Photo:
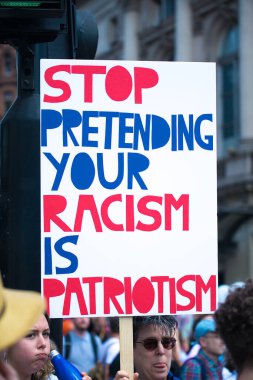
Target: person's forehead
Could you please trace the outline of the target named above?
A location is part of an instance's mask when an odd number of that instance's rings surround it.
[[[168,330],[167,331],[164,327],[151,325],[147,325],[141,327],[138,334],[138,339],[141,337],[143,339],[151,337],[156,337],[167,336],[169,335]]]
[[[33,331],[38,330],[44,330],[49,329],[49,325],[47,320],[45,316],[43,315],[40,316],[40,317],[35,323],[30,330],[32,331],[33,329]]]
[[[89,318],[85,317],[80,317],[76,318],[73,318],[73,321],[77,323],[88,323],[89,322]]]
[[[210,331],[206,333],[205,336],[216,336],[214,337],[219,336],[218,332],[214,331]]]

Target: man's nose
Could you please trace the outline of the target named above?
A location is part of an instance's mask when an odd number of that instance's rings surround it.
[[[158,341],[157,344],[156,352],[159,354],[163,354],[164,352],[164,348],[161,341]]]

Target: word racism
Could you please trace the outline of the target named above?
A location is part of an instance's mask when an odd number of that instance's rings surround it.
[[[87,194],[81,194],[78,198],[78,202],[76,210],[72,210],[75,215],[74,226],[67,225],[63,217],[58,216],[64,211],[68,205],[67,199],[59,195],[44,195],[44,232],[50,232],[52,223],[64,232],[82,232],[85,228],[84,219],[84,213],[88,212],[92,219],[96,232],[103,232],[103,224],[108,230],[117,231],[124,231],[131,232],[136,230],[152,232],[156,230],[162,226],[165,231],[172,231],[172,213],[173,209],[177,210],[182,209],[182,231],[189,231],[189,194],[182,194],[177,201],[172,194],[165,194],[164,197],[147,195],[139,199],[137,203],[138,213],[136,217],[135,204],[135,197],[132,195],[126,195],[124,200],[121,194],[115,194],[106,198],[99,207],[93,195]],[[120,203],[125,211],[125,219],[117,222],[110,217],[109,210],[111,206],[116,203]],[[150,221],[145,223],[140,220],[141,215],[150,218]],[[155,209],[154,205],[159,205],[161,210]],[[69,236],[69,241],[72,242],[72,236]],[[64,241],[60,246],[62,250],[62,245],[68,241]]]
[[[98,310],[97,299],[97,293],[102,289],[103,296],[102,309],[103,315],[109,315],[113,313],[113,308],[119,315],[132,314],[134,308],[140,313],[149,313],[154,306],[156,309],[153,314],[163,313],[168,314],[174,314],[178,312],[190,312],[195,308],[197,312],[201,312],[203,307],[202,301],[203,297],[203,293],[208,294],[210,311],[214,312],[216,308],[216,276],[212,275],[206,283],[200,275],[186,275],[176,280],[174,277],[164,276],[141,277],[133,284],[130,277],[125,277],[123,282],[117,279],[109,277],[100,277],[68,278],[65,285],[61,280],[54,278],[44,279],[44,294],[48,304],[48,310],[50,310],[50,300],[64,295],[62,311],[63,316],[71,316],[71,303],[72,299],[77,299],[79,311],[80,315],[91,315],[96,314]],[[189,284],[193,285],[192,290],[186,290]],[[145,298],[143,295],[143,289],[145,289]]]

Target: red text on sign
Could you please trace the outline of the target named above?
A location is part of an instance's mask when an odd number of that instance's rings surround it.
[[[90,65],[74,65],[57,65],[47,68],[44,75],[45,81],[50,87],[61,91],[61,94],[56,96],[45,94],[44,95],[43,101],[47,103],[58,103],[67,101],[72,96],[72,90],[70,84],[66,81],[62,79],[55,79],[54,75],[62,72],[67,73],[69,78],[72,75],[79,75],[83,77],[83,101],[86,103],[92,103],[94,99],[94,91],[96,87],[94,84],[94,77],[98,75],[104,75],[104,87],[103,89],[110,99],[117,102],[127,100],[132,92],[134,93],[134,101],[137,105],[142,103],[142,93],[144,89],[148,89],[154,87],[158,82],[158,74],[154,69],[142,67],[135,67],[133,75],[123,66],[115,66],[107,70],[106,66]],[[96,89],[98,95],[102,91],[101,87]]]
[[[133,282],[130,277],[124,277],[123,281],[110,277],[98,277],[68,278],[65,285],[61,280],[54,278],[44,279],[44,295],[48,304],[48,310],[50,313],[50,300],[63,295],[63,300],[62,315],[67,316],[71,315],[71,307],[72,299],[77,299],[80,313],[82,315],[96,314],[98,306],[97,303],[97,289],[102,287],[103,298],[102,302],[103,306],[102,314],[109,315],[113,312],[119,315],[131,314],[136,310],[140,313],[148,313],[156,305],[155,314],[160,313],[174,314],[178,312],[190,312],[195,309],[197,313],[202,311],[204,294],[208,294],[210,312],[216,310],[216,276],[212,274],[206,282],[201,275],[193,275],[189,274],[177,279],[167,276],[162,276],[142,277]],[[165,309],[164,300],[168,299],[168,309]],[[189,284],[193,285],[190,291],[188,288]],[[85,298],[85,289],[89,296]]]
[[[44,205],[44,232],[51,232],[51,225],[52,223],[65,232],[80,232],[85,226],[85,215],[90,214],[96,232],[103,232],[103,227],[113,231],[124,231],[129,232],[137,230],[150,232],[159,229],[163,223],[164,230],[168,231],[172,231],[172,221],[173,209],[177,211],[181,208],[182,216],[182,224],[181,228],[184,232],[189,230],[189,194],[183,194],[177,199],[171,194],[165,194],[161,196],[148,195],[143,197],[136,201],[134,195],[126,195],[125,200],[121,194],[115,194],[108,197],[98,206],[93,195],[87,195],[81,194],[78,198],[77,207],[75,213],[75,219],[74,226],[69,226],[60,215],[67,207],[67,200],[64,196],[58,195],[44,195],[43,199]],[[120,206],[125,208],[125,221],[119,220],[114,215],[114,218],[110,216],[110,207],[115,203],[120,204]],[[149,217],[150,222],[142,221],[141,216]],[[160,207],[159,211],[154,205]],[[135,201],[137,205],[135,208]]]

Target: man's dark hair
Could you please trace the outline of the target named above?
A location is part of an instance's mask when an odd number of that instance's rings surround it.
[[[239,374],[245,367],[253,367],[253,284],[252,280],[248,280],[244,286],[236,289],[228,295],[224,303],[220,305],[218,309],[215,313],[215,318],[218,331],[225,343],[230,353]]]
[[[164,331],[165,334],[170,334],[168,335],[172,336],[174,335],[178,324],[176,319],[172,316],[166,315],[162,315],[158,316],[142,316],[134,317],[133,320],[133,344],[135,345],[136,342],[139,334],[139,332],[143,327],[148,326],[152,326],[160,328]]]

